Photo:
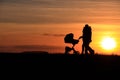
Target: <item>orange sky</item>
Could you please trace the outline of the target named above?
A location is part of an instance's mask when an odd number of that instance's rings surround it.
[[[97,53],[112,54],[116,54],[120,55],[120,41],[119,34],[120,26],[120,1],[118,0],[100,0],[96,1],[90,0],[79,0],[81,1],[75,0],[35,0],[31,1],[27,0],[16,1],[12,0],[3,0],[5,1],[0,1],[0,52],[3,51],[11,51],[38,50],[36,51],[42,50],[50,52],[64,52],[64,46],[70,44],[65,44],[63,40],[65,34],[72,32],[74,35],[76,39],[82,34],[82,30],[83,26],[87,23],[92,27],[93,33],[92,41],[93,41],[90,45]],[[100,43],[103,37],[106,37],[104,36],[109,36],[115,39],[117,44],[116,48],[114,50],[108,51],[105,50],[101,48],[101,44]],[[80,51],[81,53],[81,46],[82,40],[80,40],[79,44],[76,45],[76,49]]]

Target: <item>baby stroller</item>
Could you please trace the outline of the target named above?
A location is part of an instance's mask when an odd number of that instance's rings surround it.
[[[74,39],[74,34],[72,33],[68,33],[70,34],[66,34],[65,38],[64,36],[64,41],[65,43],[69,43],[72,44],[72,47],[70,47],[66,46],[65,49],[65,54],[69,54],[69,52],[73,50],[74,55],[75,54],[79,54],[79,52],[74,49],[74,47],[77,43],[78,45],[79,39],[77,40],[78,39]]]

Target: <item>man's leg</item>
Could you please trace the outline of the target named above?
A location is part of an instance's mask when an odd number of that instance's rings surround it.
[[[83,42],[82,46],[82,50],[81,54],[84,54],[84,49],[85,47]]]
[[[93,49],[89,47],[89,50],[90,54],[94,55],[94,53],[95,53]]]
[[[94,54],[94,50],[89,46],[90,42],[88,45],[88,49],[90,53],[90,54]]]

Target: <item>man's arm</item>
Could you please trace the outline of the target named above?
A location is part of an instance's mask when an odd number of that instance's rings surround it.
[[[79,39],[83,38],[83,36],[80,36]]]

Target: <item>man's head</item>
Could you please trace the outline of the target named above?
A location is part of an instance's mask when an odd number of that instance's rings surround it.
[[[85,24],[85,27],[89,27],[89,25],[87,24]]]

